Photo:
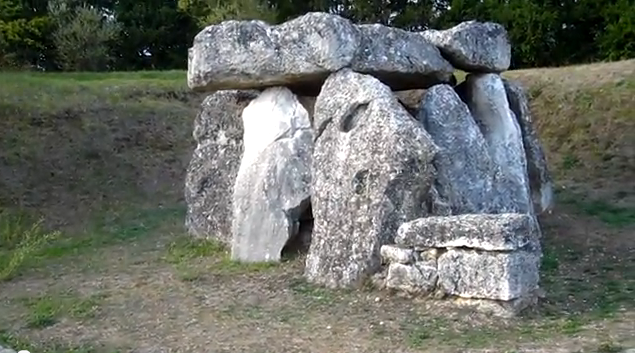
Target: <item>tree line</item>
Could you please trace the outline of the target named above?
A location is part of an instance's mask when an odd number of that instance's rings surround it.
[[[194,36],[205,26],[230,19],[259,19],[271,23],[280,23],[310,11],[324,11],[338,14],[358,23],[380,23],[409,30],[444,29],[466,20],[496,21],[507,27],[513,47],[512,68],[557,66],[605,60],[617,60],[635,57],[635,0],[317,0],[0,0],[0,68],[78,71],[134,70],[157,69],[184,69],[187,64],[187,50]]]

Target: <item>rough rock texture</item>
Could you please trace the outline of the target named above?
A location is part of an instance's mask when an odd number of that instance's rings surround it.
[[[520,127],[522,134],[527,163],[529,180],[535,210],[540,213],[550,210],[553,206],[554,200],[553,181],[551,177],[545,155],[536,130],[534,126],[527,97],[524,90],[520,84],[516,82],[503,79],[508,101],[511,109],[514,113]]]
[[[228,21],[206,27],[194,39],[188,55],[188,86],[197,91],[224,89],[240,89],[285,86],[306,94],[318,94],[321,85],[329,74],[346,67],[353,67],[364,73],[374,74],[386,80],[396,90],[410,88],[425,88],[435,83],[449,81],[452,76],[453,68],[433,45],[406,32],[386,27],[370,26],[359,28],[348,20],[333,14],[313,12],[273,27],[261,21]],[[376,38],[377,33],[386,37]],[[364,38],[365,34],[374,38]]]
[[[538,288],[540,255],[534,252],[523,251],[509,252],[481,252],[473,250],[455,250],[451,249],[439,256],[438,263],[439,284],[446,293],[465,298],[476,298],[500,300],[507,301],[525,296]]]
[[[440,54],[438,49],[418,34],[378,24],[358,25],[361,35],[361,44],[351,65],[353,71],[372,75],[394,90],[403,90],[429,87],[440,82],[447,82],[451,81],[454,69]]]
[[[528,294],[518,298],[507,301],[455,297],[449,299],[456,307],[469,308],[485,314],[493,315],[497,317],[506,318],[512,318],[517,316],[526,308],[536,305],[538,301],[538,296],[534,293],[528,293]]]
[[[390,245],[383,245],[380,249],[380,254],[384,263],[395,263],[408,264],[416,260],[415,255],[415,251],[412,249],[401,248],[396,246]]]
[[[315,220],[311,246],[306,261],[305,275],[309,281],[332,287],[358,286],[364,278],[377,270],[380,264],[380,246],[392,242],[400,223],[425,216],[427,212],[425,205],[435,172],[431,164],[437,149],[421,124],[411,117],[394,96],[389,88],[373,77],[345,69],[329,76],[315,104],[315,125],[317,129],[317,139],[314,152],[312,181],[313,185],[312,206]]]
[[[437,174],[435,186],[440,198],[446,202],[450,208],[452,214],[483,213],[496,213],[500,208],[493,183],[494,171],[494,164],[488,152],[488,147],[484,137],[472,116],[469,109],[452,87],[443,84],[433,86],[423,95],[417,116],[440,149],[434,161]]]
[[[245,108],[242,115],[244,126],[244,150],[234,189],[233,200],[233,226],[232,259],[247,262],[279,261],[282,250],[289,239],[299,234],[300,217],[309,204],[311,172],[311,155],[313,151],[313,134],[308,113],[291,91],[286,88],[277,87],[266,90]]]
[[[462,247],[492,251],[509,251],[518,249],[537,243],[540,235],[537,222],[534,217],[528,214],[515,214],[469,214],[445,217],[430,217],[417,219],[403,224],[399,227],[395,243],[401,246],[419,248],[439,248]]]
[[[446,30],[428,30],[421,33],[424,38],[438,47],[446,58],[458,69],[470,72],[502,72],[509,68],[511,60],[511,47],[507,32],[503,26],[497,23],[489,22],[466,21]]]
[[[436,286],[438,276],[436,262],[432,261],[423,261],[410,264],[391,263],[389,266],[386,281],[386,287],[406,292],[410,294],[424,294],[432,292]]]
[[[227,244],[231,243],[232,203],[232,194],[236,176],[238,172],[243,146],[243,130],[241,116],[242,111],[259,93],[255,91],[219,91],[207,97],[201,105],[201,111],[195,119],[193,137],[197,145],[187,170],[185,185],[185,199],[187,204],[186,227],[189,233],[198,237],[215,238]]]
[[[472,115],[479,127],[488,147],[489,155],[495,166],[494,187],[497,191],[494,196],[493,202],[498,205],[496,213],[533,213],[533,205],[530,194],[530,189],[527,171],[527,164],[520,127],[514,115],[509,106],[504,85],[500,76],[496,74],[471,74],[467,76],[466,81],[457,88],[461,97],[467,104]]]

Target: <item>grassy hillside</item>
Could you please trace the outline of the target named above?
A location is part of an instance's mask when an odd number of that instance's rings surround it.
[[[133,348],[155,351],[213,349],[217,352],[252,351],[285,352],[382,351],[455,352],[458,346],[499,351],[571,352],[580,351],[615,352],[621,347],[635,347],[631,324],[635,319],[635,253],[635,60],[564,68],[512,71],[504,75],[521,81],[529,93],[536,122],[558,185],[558,208],[541,219],[546,234],[542,279],[547,295],[539,310],[517,320],[503,321],[417,304],[374,292],[330,292],[306,284],[300,277],[301,259],[276,266],[242,266],[228,261],[226,250],[212,242],[194,242],[183,234],[183,184],[185,169],[193,147],[191,139],[192,122],[203,96],[187,91],[184,72],[81,74],[0,73],[0,319],[0,344],[38,352],[125,352]]]

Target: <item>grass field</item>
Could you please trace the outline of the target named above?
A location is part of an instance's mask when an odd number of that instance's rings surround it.
[[[277,265],[240,265],[229,261],[225,249],[213,242],[191,241],[184,233],[184,172],[194,145],[191,138],[192,122],[203,96],[188,91],[183,72],[72,74],[0,73],[0,216],[0,345],[39,353],[84,352],[287,352],[546,352],[616,352],[635,346],[635,119],[635,60],[564,68],[514,71],[504,75],[522,81],[529,93],[537,125],[558,185],[556,210],[541,218],[546,240],[541,282],[548,295],[537,309],[517,319],[501,320],[444,308],[425,302],[415,303],[375,291],[328,291],[305,283],[301,277],[302,259]]]

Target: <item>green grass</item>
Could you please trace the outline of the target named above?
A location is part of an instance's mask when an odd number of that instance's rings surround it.
[[[22,350],[26,350],[33,353],[94,353],[98,351],[98,347],[88,346],[78,346],[70,345],[60,342],[50,342],[35,344],[28,340],[18,336],[5,332],[0,331],[0,345],[14,348],[17,351]],[[102,350],[99,352],[108,353],[123,353],[123,351],[115,350]]]
[[[168,247],[164,260],[170,264],[174,265],[180,277],[184,281],[194,281],[200,279],[206,275],[231,276],[249,273],[264,273],[280,267],[280,263],[273,262],[251,263],[244,263],[232,260],[228,249],[222,244],[214,240],[200,239],[194,239],[188,236],[182,236],[173,241]],[[204,259],[208,258],[212,261],[202,264],[195,264],[196,260]]]
[[[86,298],[80,297],[71,293],[62,293],[58,294],[50,294],[45,296],[24,298],[22,301],[24,306],[28,308],[28,314],[25,323],[27,327],[39,329],[54,325],[57,321],[63,317],[68,317],[80,320],[90,318],[97,314],[99,307],[100,301],[104,299],[106,295],[96,295]]]
[[[59,237],[59,232],[47,232],[42,229],[41,225],[41,221],[32,222],[26,216],[2,209],[0,209],[0,282],[12,279],[17,275],[26,262],[31,261],[33,256],[35,256],[46,247],[49,242],[53,241]]]
[[[557,189],[556,191],[557,201],[573,207],[578,213],[597,218],[609,226],[620,228],[635,225],[635,207],[629,207],[617,206],[610,202],[604,200],[594,199],[590,199],[583,194]]]

